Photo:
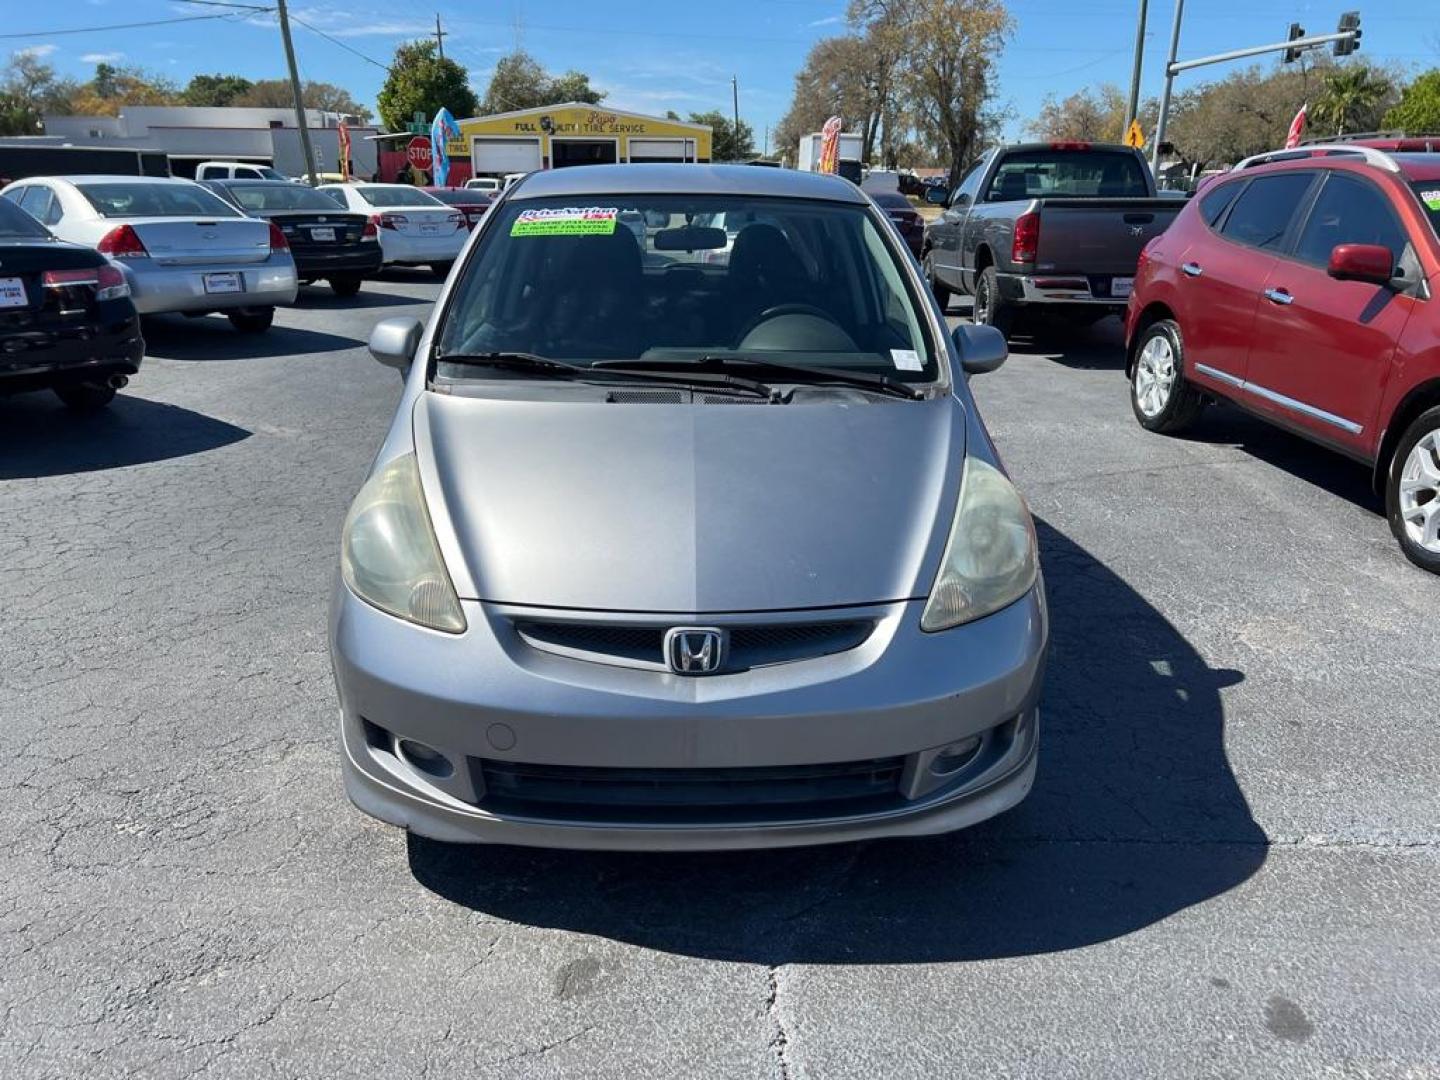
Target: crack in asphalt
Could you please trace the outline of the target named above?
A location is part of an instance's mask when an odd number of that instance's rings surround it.
[[[790,1057],[790,1037],[784,1017],[781,1000],[782,986],[784,979],[783,965],[772,965],[767,969],[768,983],[768,996],[766,1002],[766,1013],[774,1030],[769,1045],[773,1052],[781,1080],[789,1080],[792,1076],[792,1069]]]

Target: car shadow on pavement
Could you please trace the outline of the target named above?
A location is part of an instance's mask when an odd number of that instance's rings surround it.
[[[0,480],[33,478],[116,468],[181,457],[221,447],[250,437],[250,431],[187,409],[120,393],[108,407],[89,417],[73,414],[48,392],[0,398]]]
[[[222,316],[211,315],[199,318],[176,316],[146,317],[143,326],[147,355],[185,361],[208,361],[267,358],[347,350],[362,345],[363,341],[334,334],[282,325],[278,322],[262,333],[244,334],[236,332]]]
[[[349,297],[338,296],[327,286],[319,284],[301,288],[296,304],[301,309],[344,310],[402,306],[425,306],[433,303],[433,298],[428,298],[381,291],[370,287],[368,283],[358,293]]]
[[[1192,441],[1217,445],[1230,445],[1307,483],[1383,517],[1385,513],[1383,497],[1373,489],[1372,468],[1275,426],[1232,405],[1219,403],[1204,410],[1197,424],[1182,436]]]
[[[1252,818],[1225,756],[1221,689],[1241,680],[1239,672],[1212,669],[1161,614],[1106,567],[1055,529],[1039,524],[1052,621],[1052,647],[1042,713],[1041,765],[1036,788],[1020,808],[976,828],[947,836],[771,851],[694,854],[633,854],[453,845],[410,836],[409,865],[418,883],[457,904],[511,922],[596,935],[679,954],[758,963],[914,963],[974,960],[1074,949],[1126,935],[1234,888],[1256,872],[1266,858],[1266,837]]]

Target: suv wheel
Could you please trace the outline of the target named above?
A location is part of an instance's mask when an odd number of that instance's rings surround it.
[[[935,273],[933,257],[933,251],[926,251],[922,261],[922,268],[924,277],[943,313],[947,308],[952,295],[949,287],[940,282]]]
[[[1440,406],[1425,412],[1412,423],[1403,436],[1391,461],[1386,486],[1386,509],[1392,530],[1407,558],[1418,566],[1433,573],[1440,573]]]
[[[1190,385],[1183,375],[1183,346],[1179,326],[1169,319],[1153,323],[1143,333],[1137,347],[1131,382],[1132,408],[1137,419],[1147,430],[1163,433],[1179,433],[1194,423],[1204,403],[1204,397]]]
[[[985,268],[977,278],[974,293],[973,320],[977,325],[991,325],[1008,337],[1013,328],[1015,319],[1015,307],[1002,299],[999,292],[997,269],[992,265]]]

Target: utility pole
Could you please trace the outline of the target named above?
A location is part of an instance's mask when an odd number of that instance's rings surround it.
[[[443,45],[443,37],[448,35],[442,29],[439,13],[437,12],[435,17],[436,21],[436,28],[435,35],[437,42],[438,53],[439,59],[443,60],[445,57]]]
[[[1176,0],[1171,40],[1166,69],[1166,77],[1151,157],[1152,173],[1157,172],[1161,145],[1164,140],[1173,90],[1174,68],[1177,58],[1182,23],[1184,0]]]
[[[1138,114],[1138,110],[1148,4],[1148,0],[1139,0],[1139,6],[1134,49],[1131,85],[1123,127],[1123,131],[1128,132]]]
[[[306,182],[314,187],[318,181],[316,166],[307,125],[302,93],[290,30],[286,0],[276,0],[278,21],[280,26],[294,99],[298,129],[305,161]]]
[[[732,84],[734,119],[734,148],[737,153],[740,147],[740,138],[738,104],[738,77],[732,74]]]

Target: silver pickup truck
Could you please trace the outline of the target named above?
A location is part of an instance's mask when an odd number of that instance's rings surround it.
[[[974,320],[1010,333],[1020,312],[1042,308],[1060,313],[1082,325],[1124,310],[1142,247],[1167,228],[1184,204],[1179,198],[1157,197],[1154,179],[1141,153],[1130,147],[1071,142],[1012,145],[989,151],[966,172],[953,192],[933,187],[925,198],[946,207],[941,216],[927,227],[921,254],[926,277],[943,307],[956,291],[974,295]]]

